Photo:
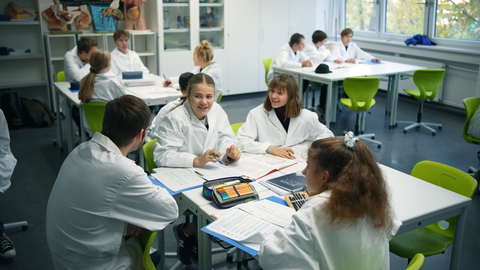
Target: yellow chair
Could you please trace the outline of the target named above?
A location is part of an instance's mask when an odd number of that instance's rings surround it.
[[[238,122],[240,123],[231,124],[231,127],[235,135],[237,135],[238,129],[245,123],[243,122]]]
[[[407,267],[406,270],[418,270],[422,269],[425,259],[424,255],[420,253],[419,253],[415,255],[410,262]]]
[[[223,94],[223,92],[221,92],[218,97],[216,102],[218,103],[216,104],[219,104],[222,98]]]
[[[476,144],[480,144],[480,138],[473,137],[468,131],[468,128],[470,121],[474,114],[476,110],[480,105],[480,97],[471,97],[463,100],[463,103],[465,107],[466,115],[466,120],[464,124],[463,131],[462,130],[464,140],[469,143]],[[470,165],[469,169],[469,173],[472,173],[472,177],[477,171],[477,169]],[[480,191],[480,187],[479,185],[479,189]]]
[[[269,82],[267,80],[267,76],[269,68],[273,59],[274,58],[267,58],[263,59],[263,62],[265,70],[265,82],[268,88],[269,85]]]
[[[380,81],[378,77],[352,77],[344,79],[344,86],[343,86],[348,98],[341,98],[340,102],[357,114],[356,120],[355,131],[356,138],[377,144],[379,149],[383,143],[374,140],[376,134],[363,134],[366,114],[371,107],[375,104],[375,99],[373,99],[378,90],[379,82]]]
[[[65,75],[64,71],[61,71],[57,73],[57,82],[61,82],[65,81]]]
[[[153,155],[155,143],[157,142],[157,139],[154,139],[149,142],[144,144],[142,147],[143,152],[146,163],[150,174],[152,173],[154,168],[157,168],[156,163],[155,165]]]
[[[92,134],[95,134],[97,132],[101,132],[102,130],[103,117],[104,115],[106,103],[100,103],[90,102],[88,103],[83,103],[82,105],[86,119],[89,125],[92,130]]]
[[[432,123],[422,122],[423,105],[426,100],[431,101],[436,97],[438,90],[443,80],[445,73],[445,69],[425,69],[421,70],[416,70],[413,75],[413,79],[418,89],[404,89],[405,92],[416,99],[420,101],[420,105],[418,113],[416,122],[408,121],[396,121],[399,123],[411,124],[403,129],[406,134],[408,130],[419,127],[423,127],[432,132],[432,136],[435,136],[436,132],[435,129],[431,128],[430,126],[438,127],[440,131],[443,125],[436,123]]]
[[[417,253],[421,253],[426,257],[442,253],[450,246],[453,241],[456,225],[456,216],[445,220],[448,224],[448,228],[443,228],[439,222],[396,236],[390,242],[390,252],[400,257],[409,259],[414,257]],[[444,188],[470,198],[473,196],[477,185],[476,181],[468,174],[450,166],[431,161],[421,161],[414,166],[411,175],[430,183]]]
[[[152,245],[154,239],[157,233],[156,231],[154,232],[144,229],[141,234],[137,237],[143,250],[143,266],[145,270],[156,270],[156,268],[150,257],[150,249]]]

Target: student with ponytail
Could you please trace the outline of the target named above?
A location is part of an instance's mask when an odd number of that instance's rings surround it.
[[[363,142],[354,138],[351,132],[343,138],[326,138],[313,142],[308,151],[307,165],[303,172],[309,197],[307,202],[292,217],[292,221],[288,227],[278,230],[261,245],[259,256],[260,266],[264,269],[367,269],[389,269],[389,241],[396,233],[401,223],[396,217],[391,207],[387,185],[373,154]]]

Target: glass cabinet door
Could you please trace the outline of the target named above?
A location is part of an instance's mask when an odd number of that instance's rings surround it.
[[[190,0],[163,0],[163,22],[164,44],[164,51],[175,51],[190,50]]]
[[[224,0],[200,0],[199,7],[199,21],[200,31],[199,42],[206,40],[210,42],[214,48],[224,48]]]

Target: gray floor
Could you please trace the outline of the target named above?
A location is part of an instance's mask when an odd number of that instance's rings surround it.
[[[0,212],[5,223],[27,219],[29,226],[29,230],[12,229],[6,232],[16,244],[17,256],[10,260],[0,260],[0,270],[21,269],[53,269],[45,237],[45,211],[49,193],[66,154],[60,152],[51,142],[56,136],[56,126],[46,128],[26,128],[11,131],[11,149],[19,161],[12,178],[12,187],[4,194],[0,194]],[[367,118],[366,133],[375,132],[377,140],[383,141],[382,149],[370,145],[379,162],[409,174],[415,164],[422,160],[431,160],[444,163],[464,171],[471,165],[479,166],[476,152],[480,150],[480,146],[468,144],[462,138],[462,129],[465,117],[463,110],[450,108],[435,104],[426,104],[424,118],[428,122],[441,122],[444,128],[434,137],[429,132],[422,130],[413,130],[406,134],[402,132],[402,126],[393,130],[388,130],[388,120],[385,116],[385,93],[379,92],[376,97],[377,103]],[[478,193],[473,198],[473,202],[467,213],[468,214],[463,243],[460,269],[478,269],[480,265],[480,199]],[[255,94],[223,97],[221,104],[229,115],[231,123],[244,122],[249,110],[263,102],[265,92]],[[398,120],[415,120],[418,103],[411,98],[401,97],[398,107]],[[331,129],[337,135],[341,135],[343,130],[353,130],[356,115],[347,109],[338,113],[337,122]],[[423,269],[449,269],[450,249],[444,254],[427,258]],[[236,265],[225,262],[225,255],[215,255],[213,259],[215,269],[236,269]],[[391,269],[405,269],[407,261],[391,254]],[[167,250],[175,251],[175,244],[171,226],[166,229]],[[249,263],[250,269],[259,269],[258,264],[254,261]],[[177,260],[167,259],[167,266],[172,266]],[[181,269],[196,269],[195,266],[185,266]]]

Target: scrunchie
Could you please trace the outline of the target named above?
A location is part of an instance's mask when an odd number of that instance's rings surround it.
[[[96,74],[98,73],[98,70],[96,68],[92,67],[90,67],[90,72]]]
[[[358,138],[354,138],[354,135],[352,131],[349,131],[346,135],[345,133],[344,142],[345,146],[350,149],[354,150],[355,145],[355,141],[359,139]]]

